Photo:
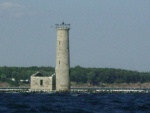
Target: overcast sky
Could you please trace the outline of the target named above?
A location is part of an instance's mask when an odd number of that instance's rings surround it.
[[[112,68],[117,68],[141,71],[150,71],[150,0],[0,0],[0,66],[55,66],[56,34],[55,25],[63,22],[71,24],[70,35],[70,51],[71,67],[78,65],[85,67]]]

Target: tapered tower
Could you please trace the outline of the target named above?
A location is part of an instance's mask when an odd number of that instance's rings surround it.
[[[69,73],[70,67],[70,63],[69,46],[69,36],[70,24],[65,24],[63,21],[62,24],[56,24],[57,35],[57,39],[56,56],[56,66],[55,70],[56,76],[56,90],[59,91],[69,91],[70,89],[70,80]]]

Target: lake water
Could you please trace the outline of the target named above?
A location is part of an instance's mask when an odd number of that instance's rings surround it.
[[[86,93],[54,93],[50,94],[44,93],[0,93],[0,113],[150,113],[150,94],[148,93],[111,93],[113,94],[107,93],[88,94]]]

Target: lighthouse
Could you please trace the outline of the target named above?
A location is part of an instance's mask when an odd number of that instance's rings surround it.
[[[56,79],[56,91],[69,91],[70,89],[70,62],[69,45],[69,36],[70,24],[66,24],[63,22],[60,24],[56,24],[57,37],[56,46],[56,65],[55,69]]]

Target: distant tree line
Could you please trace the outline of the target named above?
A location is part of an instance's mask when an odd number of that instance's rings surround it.
[[[142,72],[127,70],[120,69],[108,68],[86,68],[78,66],[77,66],[73,68],[71,68],[71,81],[84,83],[88,83],[94,85],[98,85],[102,83],[138,83],[138,82],[142,83],[146,82],[150,82],[150,72]]]
[[[86,68],[79,66],[75,66],[70,69],[70,78],[72,82],[88,83],[92,85],[98,85],[102,83],[135,83],[139,82],[142,83],[146,82],[150,82],[150,72],[141,72],[128,70],[109,68]],[[3,82],[14,83],[15,85],[19,85],[20,80],[30,80],[30,76],[38,71],[42,72],[45,75],[51,75],[55,72],[55,68],[53,67],[38,67],[34,66],[30,67],[8,67],[4,66],[6,67],[0,67],[0,81]],[[16,81],[12,82],[12,78],[16,79],[14,80]]]
[[[45,75],[52,75],[54,72],[54,68],[52,67],[38,67],[34,66],[30,67],[9,67],[3,66],[5,67],[0,67],[0,81],[3,82],[8,82],[8,83],[13,85],[18,86],[21,81],[22,79],[22,81],[26,81],[26,80],[30,81],[30,77],[31,75],[36,73],[37,71],[41,72]]]

